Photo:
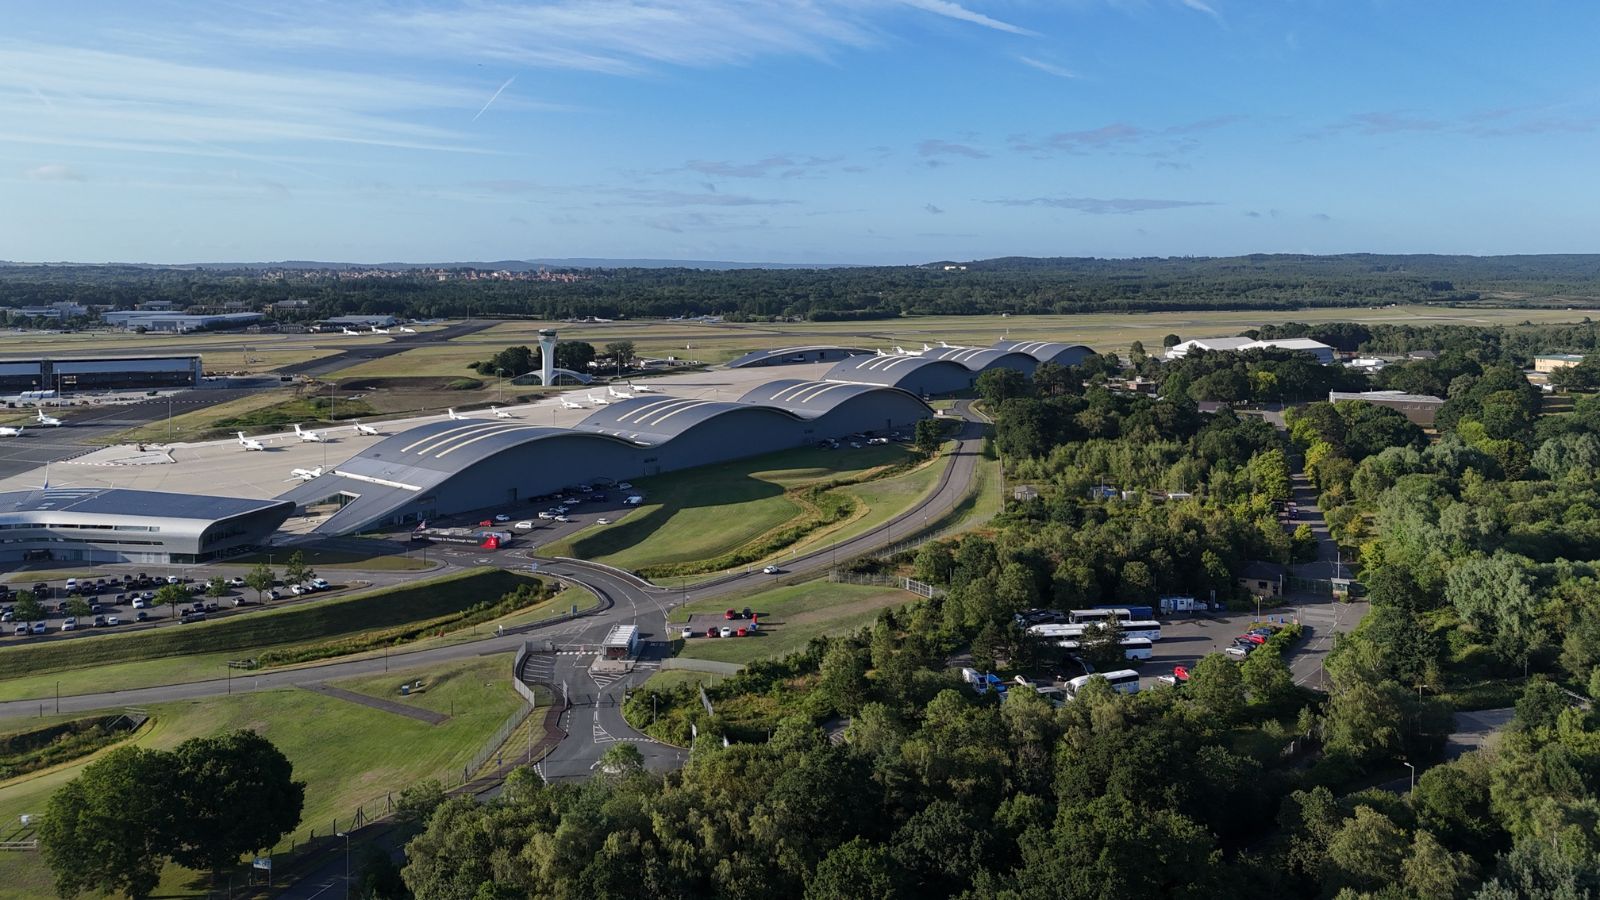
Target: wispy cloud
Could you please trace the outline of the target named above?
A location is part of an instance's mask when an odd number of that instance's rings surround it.
[[[988,16],[966,8],[949,0],[901,0],[904,5],[934,13],[946,17],[979,25],[988,28],[1013,34],[1033,36],[1035,32]]]
[[[791,178],[814,174],[817,170],[840,163],[843,157],[826,157],[780,154],[748,162],[739,163],[721,160],[707,160],[697,159],[686,162],[682,168],[709,176],[725,178],[757,178],[774,177]]]
[[[512,75],[503,82],[472,118],[473,123],[477,121],[515,80],[516,76]]]
[[[1016,58],[1023,64],[1048,74],[1065,79],[1080,79],[1082,75],[1058,65],[1024,55]]]
[[[1114,198],[1106,199],[1086,197],[1033,197],[1035,198],[986,200],[986,203],[1017,207],[1037,207],[1072,210],[1093,214],[1123,214],[1190,207],[1216,205],[1215,201],[1203,201],[1139,198]]]
[[[1090,129],[1060,131],[1039,137],[1028,135],[1013,135],[1010,140],[1014,150],[1040,156],[1060,154],[1084,154],[1102,152],[1133,152],[1156,157],[1173,155],[1193,149],[1197,145],[1194,135],[1223,128],[1244,121],[1246,117],[1229,114],[1157,128],[1151,128],[1124,122],[1116,122]]]
[[[920,142],[917,146],[918,154],[925,158],[933,158],[953,156],[957,156],[973,159],[984,159],[989,158],[990,154],[983,150],[973,146],[936,139],[928,139]]]
[[[930,203],[924,206],[924,210],[930,214],[935,215],[943,215],[946,210],[934,204]]]
[[[1192,10],[1200,12],[1220,21],[1221,17],[1220,13],[1213,7],[1202,0],[1178,0],[1182,5]]]
[[[66,164],[53,163],[38,166],[27,170],[24,174],[29,180],[40,181],[85,181],[84,175]]]

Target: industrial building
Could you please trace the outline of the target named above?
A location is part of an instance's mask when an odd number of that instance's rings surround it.
[[[1063,366],[1073,366],[1081,364],[1096,352],[1084,345],[1042,341],[1021,341],[1005,339],[996,341],[991,348],[996,350],[1026,354],[1041,363],[1050,363]]]
[[[136,310],[132,311],[110,311],[102,314],[102,320],[108,325],[129,330],[143,329],[147,331],[180,333],[204,330],[217,330],[243,327],[265,321],[264,313],[246,312],[215,314],[193,314],[178,312]]]
[[[388,328],[401,324],[401,320],[393,315],[348,315],[332,317],[322,321],[323,325],[334,327],[342,327],[366,329],[371,328]]]
[[[1329,392],[1329,402],[1360,401],[1394,409],[1402,413],[1410,421],[1422,427],[1433,427],[1439,408],[1445,403],[1444,399],[1427,395],[1410,394],[1395,390],[1360,392]]]
[[[996,368],[1008,368],[1030,377],[1039,364],[1039,360],[1024,352],[997,349],[942,346],[923,350],[919,355],[923,358],[948,360],[959,363],[977,374]]]
[[[752,351],[727,363],[726,368],[737,368],[805,364],[842,360],[852,356],[874,355],[874,350],[835,346],[806,346]]]
[[[976,375],[971,369],[955,361],[912,355],[875,355],[849,358],[836,364],[827,371],[822,380],[894,387],[924,397],[957,392],[970,389],[975,383]]]
[[[1212,352],[1262,350],[1280,350],[1309,353],[1320,363],[1331,364],[1334,359],[1334,352],[1332,347],[1316,340],[1300,338],[1259,341],[1248,337],[1234,337],[1206,338],[1183,341],[1167,349],[1164,357],[1169,360],[1181,359],[1193,350],[1203,350]]]
[[[1537,373],[1547,374],[1560,369],[1578,365],[1583,362],[1585,356],[1581,354],[1562,353],[1564,354],[1548,354],[1535,356],[1533,360],[1533,370]]]
[[[324,534],[344,534],[400,525],[443,515],[525,502],[576,483],[631,479],[798,447],[867,430],[905,428],[934,414],[924,402],[903,391],[879,386],[790,381],[761,386],[739,401],[692,399],[655,394],[615,401],[589,414],[573,428],[534,425],[501,419],[450,419],[426,423],[384,439],[322,476],[294,488],[280,498],[301,507],[331,504],[339,508],[315,530]]]
[[[262,546],[294,510],[294,504],[283,500],[256,500],[105,488],[47,488],[0,494],[0,560],[11,562],[39,560],[107,563],[188,564],[210,561]]]
[[[11,360],[0,363],[0,393],[18,393],[26,391],[81,391],[191,387],[200,383],[203,373],[200,356],[171,356],[167,357],[100,357],[90,358]]]

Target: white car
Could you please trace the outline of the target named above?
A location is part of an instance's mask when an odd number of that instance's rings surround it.
[[[233,576],[228,582],[231,587],[244,587],[246,583],[244,578],[239,576]]]
[[[559,523],[567,523],[571,521],[570,517],[564,514],[560,514],[555,517],[555,521]]]
[[[781,570],[777,565],[768,565],[761,570],[762,574],[771,575],[779,574]]]
[[[180,583],[180,578],[175,575],[170,575],[166,577],[166,583],[168,584],[175,585]]]
[[[537,514],[537,518],[541,520],[553,520],[557,516],[555,512],[548,510],[542,511]]]
[[[76,617],[66,617],[59,629],[64,632],[76,630],[77,626],[77,621]]]
[[[503,523],[511,520],[510,516],[506,514],[497,514],[493,517],[494,521]]]
[[[31,634],[38,635],[46,634],[48,631],[47,623],[41,621],[33,623],[30,630]]]
[[[691,638],[696,634],[693,628],[685,625],[681,630],[681,637],[686,640]]]
[[[627,482],[619,482],[616,486],[617,489],[622,490],[630,490],[632,487],[631,483]]]
[[[307,589],[300,584],[290,585],[290,590],[292,594],[298,596],[307,593]]]
[[[722,626],[719,633],[722,638],[729,638],[734,636],[734,629],[729,626]]]
[[[608,525],[612,523],[612,520],[606,517],[600,517],[596,519],[596,524],[601,525]]]
[[[115,616],[111,616],[106,619],[106,626],[117,626],[121,623],[119,617]]]
[[[512,526],[514,530],[524,531],[531,530],[535,527],[534,522],[530,520],[525,520],[516,523]]]
[[[143,609],[148,608],[149,604],[143,597],[138,597],[132,600],[132,607],[135,609]]]
[[[1243,648],[1231,645],[1223,650],[1224,654],[1232,658],[1243,660],[1248,654]]]

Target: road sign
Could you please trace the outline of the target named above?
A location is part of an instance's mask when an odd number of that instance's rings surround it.
[[[272,859],[269,857],[257,857],[253,860],[252,867],[255,869],[265,870],[270,872],[272,869]]]

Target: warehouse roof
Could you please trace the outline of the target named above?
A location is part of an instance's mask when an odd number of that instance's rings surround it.
[[[558,438],[596,440],[598,436],[563,428],[525,424],[494,419],[448,419],[422,424],[386,438],[338,467],[338,474],[367,480],[371,483],[413,490],[423,489],[500,453],[534,441]]]
[[[809,352],[830,351],[838,351],[853,355],[871,355],[874,351],[867,349],[829,345],[806,346],[755,350],[728,362],[725,367],[736,368],[757,364],[770,360]]]
[[[828,370],[824,377],[830,381],[840,381],[889,386],[897,386],[913,374],[926,367],[938,367],[958,370],[965,375],[970,371],[963,365],[950,361],[910,355],[855,357],[841,361]]]
[[[1003,365],[1008,367],[1031,370],[1038,360],[1025,352],[988,348],[952,347],[940,347],[923,351],[920,355],[925,358],[949,360],[960,363],[975,372]]]
[[[62,488],[0,493],[0,513],[60,512],[94,516],[117,516],[214,521],[280,506],[283,502],[275,500],[261,500],[109,488]]]
[[[1093,354],[1094,350],[1086,345],[1044,341],[1023,341],[1006,339],[997,341],[991,346],[996,350],[1024,353],[1042,362],[1054,362],[1063,354],[1072,351],[1080,351],[1086,354]]]
[[[922,404],[921,399],[901,389],[876,385],[844,382],[826,382],[797,379],[785,379],[764,384],[752,389],[740,398],[740,403],[774,406],[807,418],[823,415],[850,400],[867,395],[879,396],[890,402],[903,402],[907,400]]]
[[[650,396],[615,401],[589,415],[576,426],[580,430],[610,435],[638,444],[649,445],[659,444],[678,436],[698,425],[723,416],[748,416],[753,418],[786,417],[791,420],[800,418],[794,413],[774,407],[726,401],[690,399],[661,396]]]

